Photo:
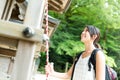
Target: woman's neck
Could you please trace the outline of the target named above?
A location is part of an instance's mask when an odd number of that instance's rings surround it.
[[[95,48],[95,47],[92,43],[88,43],[86,44],[85,45],[85,50],[83,54],[82,53],[82,58],[84,58],[90,55]]]
[[[92,52],[95,48],[96,47],[92,44],[94,43],[86,43],[85,46],[85,51],[88,52]]]

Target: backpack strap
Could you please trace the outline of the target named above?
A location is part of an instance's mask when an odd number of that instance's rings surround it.
[[[95,75],[96,73],[96,55],[99,50],[102,50],[98,48],[97,48],[95,49],[94,49],[90,57],[88,62],[89,70],[90,72],[91,70],[91,63],[93,66],[94,71],[95,69]]]
[[[75,66],[81,55],[84,51],[81,51],[75,58],[74,64],[73,65],[73,69],[72,73],[71,80],[74,80],[72,79],[73,77]]]

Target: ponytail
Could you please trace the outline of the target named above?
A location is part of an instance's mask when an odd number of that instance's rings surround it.
[[[101,48],[100,44],[94,42],[94,46],[97,48],[101,49]]]

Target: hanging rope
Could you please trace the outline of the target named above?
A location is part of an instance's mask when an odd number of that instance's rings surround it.
[[[48,35],[48,0],[46,0],[45,9],[45,33],[44,31],[45,35],[49,36]],[[49,41],[47,40],[45,41],[46,45],[46,65],[48,65],[49,61]],[[49,74],[47,72],[46,74],[46,80],[48,80],[48,78]]]

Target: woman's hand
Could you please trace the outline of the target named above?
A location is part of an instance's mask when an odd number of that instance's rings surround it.
[[[53,63],[48,63],[45,67],[46,74],[47,74],[54,77],[59,78],[63,80],[66,79],[70,79],[70,78],[72,74],[73,66],[69,69],[69,71],[64,73],[58,72],[57,73],[54,69],[54,67]]]
[[[48,63],[45,67],[46,74],[52,75],[54,72],[54,67],[53,63]]]

